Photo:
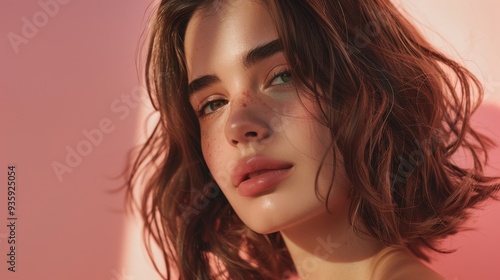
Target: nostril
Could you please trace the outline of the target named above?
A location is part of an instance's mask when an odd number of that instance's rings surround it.
[[[249,123],[241,123],[239,124],[233,124],[225,129],[227,129],[226,138],[231,145],[236,146],[243,143],[247,144],[251,142],[259,142],[268,138],[269,138],[272,132],[269,128],[264,127],[264,125]]]
[[[257,137],[257,133],[252,131],[248,132],[246,132],[245,135],[245,137],[253,137],[251,138]]]

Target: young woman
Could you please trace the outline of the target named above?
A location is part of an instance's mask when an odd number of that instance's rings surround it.
[[[269,0],[198,1],[170,0],[161,2],[152,23],[146,77],[152,102],[162,117],[137,159],[129,181],[129,193],[140,174],[148,174],[141,206],[147,237],[152,237],[164,252],[164,278],[197,279],[286,279],[298,276],[303,279],[442,279],[418,260],[428,260],[426,250],[442,251],[436,242],[460,229],[470,209],[491,196],[500,188],[499,179],[483,176],[483,158],[491,142],[471,128],[469,121],[482,96],[481,86],[468,71],[433,48],[388,0],[332,1],[308,0],[299,1]],[[452,157],[458,151],[467,153],[472,160],[470,166],[456,164]]]

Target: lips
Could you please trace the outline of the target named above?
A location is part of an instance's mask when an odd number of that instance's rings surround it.
[[[258,157],[252,157],[239,161],[234,167],[231,178],[232,184],[237,187],[240,195],[247,196],[255,196],[271,188],[288,176],[293,166],[291,163],[260,156]]]

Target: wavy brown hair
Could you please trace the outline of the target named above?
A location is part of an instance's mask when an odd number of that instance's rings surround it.
[[[500,189],[499,178],[485,176],[483,171],[491,141],[470,127],[470,117],[480,103],[483,92],[478,80],[466,69],[431,46],[397,8],[388,0],[331,1],[313,0],[292,1],[282,0],[261,1],[266,5],[275,23],[283,50],[295,80],[314,94],[322,113],[322,121],[330,128],[333,148],[343,159],[347,175],[352,184],[350,218],[356,232],[375,238],[384,244],[404,246],[421,258],[428,261],[426,249],[444,252],[438,246],[437,241],[458,231],[472,209]],[[154,130],[138,154],[130,171],[128,186],[129,199],[134,201],[133,189],[141,175],[145,175],[139,206],[144,221],[145,239],[149,253],[152,240],[162,249],[165,264],[154,264],[159,272],[165,270],[164,279],[172,279],[174,268],[182,279],[278,279],[296,270],[279,233],[260,235],[248,229],[236,215],[212,178],[201,153],[199,124],[188,99],[188,86],[183,41],[188,22],[196,9],[217,8],[216,0],[167,0],[160,3],[151,22],[145,73],[146,83],[151,100],[160,118]],[[453,156],[459,151],[466,152],[473,162],[469,167],[454,163]]]

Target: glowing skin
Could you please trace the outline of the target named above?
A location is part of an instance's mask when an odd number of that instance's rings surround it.
[[[194,14],[187,27],[185,38],[185,50],[189,82],[191,86],[190,103],[199,116],[202,149],[205,160],[214,178],[235,211],[245,224],[255,231],[263,234],[280,231],[286,243],[299,274],[304,279],[331,279],[333,274],[340,279],[373,279],[374,274],[388,276],[373,267],[374,257],[383,247],[374,239],[363,239],[352,232],[348,219],[349,202],[347,194],[351,184],[346,178],[341,159],[337,160],[335,176],[332,184],[333,155],[329,139],[329,129],[312,116],[318,110],[306,93],[296,89],[293,78],[288,74],[289,66],[284,56],[272,43],[279,38],[267,9],[258,1],[238,0],[218,4],[215,9],[199,10]],[[278,182],[272,185],[260,184],[256,194],[252,188],[243,191],[238,188],[239,181],[246,179],[237,173],[239,169],[256,158],[275,161],[283,170],[275,172],[280,178],[266,175],[252,181]],[[319,175],[318,188],[320,194],[325,195],[331,185],[332,189],[329,200],[331,214],[326,211],[324,200],[319,199],[315,191],[315,179],[320,166],[322,171]],[[264,45],[268,45],[267,52],[260,49]],[[410,262],[420,268],[418,260]]]
[[[201,111],[200,123],[203,154],[210,171],[240,218],[251,228],[260,233],[268,233],[281,230],[326,212],[324,203],[317,198],[314,188],[315,178],[325,154],[329,154],[329,130],[312,117],[309,111],[314,110],[314,105],[305,98],[301,99],[307,107],[303,106],[291,78],[286,73],[274,78],[278,74],[290,69],[281,51],[263,59],[257,59],[252,63],[245,63],[245,59],[250,50],[278,39],[271,20],[263,6],[252,1],[239,1],[221,5],[217,13],[209,12],[205,15],[202,11],[195,14],[188,25],[185,38],[185,47],[188,69],[189,83],[206,75],[216,76],[216,81],[191,95],[191,104],[196,111]],[[255,156],[260,156],[289,163],[294,166],[288,171],[288,176],[266,192],[256,196],[246,197],[241,195],[231,181],[231,175],[237,162]],[[325,195],[331,176],[327,176],[327,172],[322,172],[320,187]],[[329,156],[322,167],[331,173],[333,157]],[[336,179],[335,189],[347,188],[347,180]],[[343,194],[332,196],[336,199],[346,200]],[[338,178],[342,178],[342,172],[338,172]]]

